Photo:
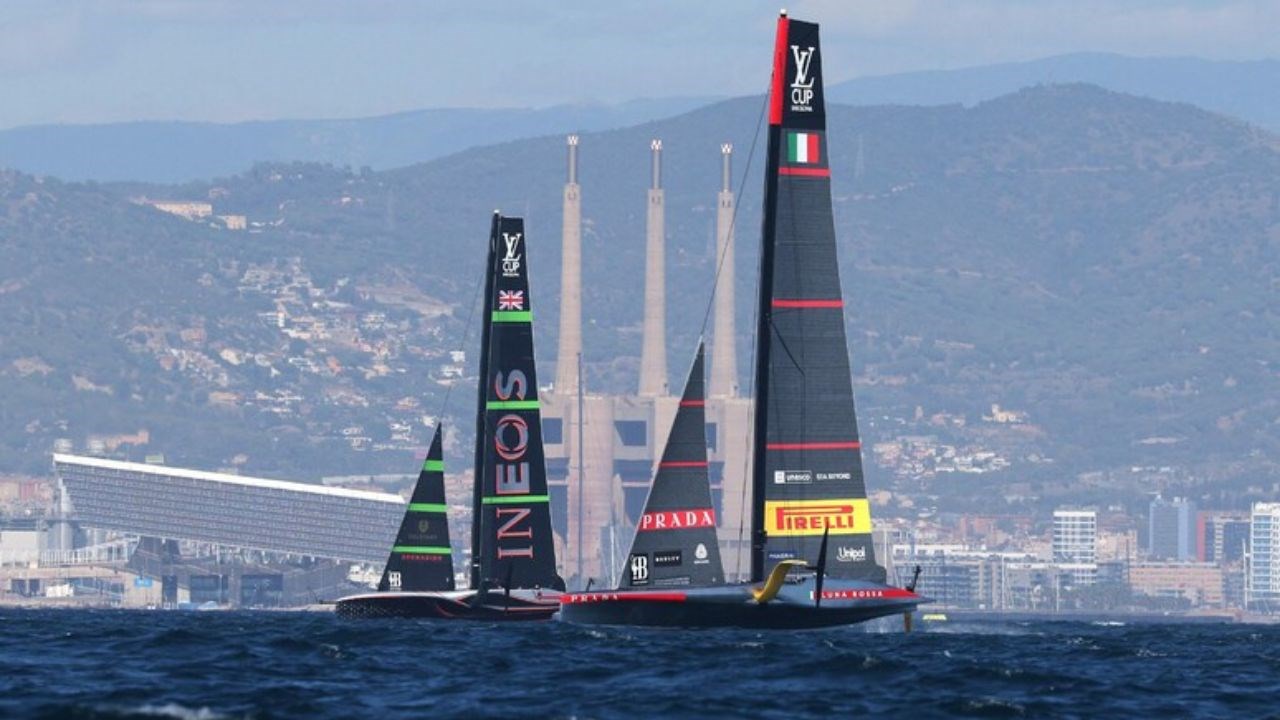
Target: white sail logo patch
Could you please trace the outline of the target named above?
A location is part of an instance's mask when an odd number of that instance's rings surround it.
[[[631,585],[644,585],[648,584],[649,576],[649,569],[648,556],[645,554],[633,554],[630,559],[629,566]]]
[[[522,233],[503,233],[503,239],[506,247],[505,254],[502,260],[503,277],[517,277],[521,266],[521,256],[517,251],[522,237]]]
[[[698,543],[695,549],[695,564],[705,564],[709,562],[708,557],[709,554],[706,545],[702,543]]]
[[[860,562],[866,560],[866,547],[860,547],[854,548],[852,547],[842,546],[837,549],[837,560],[840,562]]]
[[[795,65],[795,77],[791,85],[791,110],[795,112],[812,112],[811,104],[815,94],[814,87],[815,79],[810,75],[811,65],[815,52],[815,47],[811,46],[802,49],[799,45],[792,45],[791,49]]]

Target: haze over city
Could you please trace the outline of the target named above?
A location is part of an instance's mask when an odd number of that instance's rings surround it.
[[[0,6],[0,95],[0,128],[34,124],[174,120],[225,122],[266,119],[363,117],[426,108],[531,107],[677,96],[724,97],[762,93],[768,66],[756,50],[769,39],[777,2],[725,0],[594,3],[323,1],[300,3],[277,0],[73,0],[55,3],[19,0]],[[1127,0],[1123,2],[1048,0],[902,1],[800,0],[789,7],[794,15],[823,17],[831,84],[859,77],[1030,60],[1066,53],[1105,52],[1136,56],[1191,56],[1214,60],[1255,60],[1280,56],[1280,6],[1266,0]]]

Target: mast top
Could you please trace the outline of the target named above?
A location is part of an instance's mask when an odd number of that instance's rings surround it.
[[[781,8],[780,11],[780,17],[785,17],[787,16],[787,12],[786,8]]]

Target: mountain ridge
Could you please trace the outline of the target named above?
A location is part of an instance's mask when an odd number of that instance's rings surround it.
[[[973,106],[828,108],[833,194],[862,431],[884,486],[931,494],[1053,498],[1077,478],[1103,474],[1089,492],[1176,490],[1237,503],[1278,467],[1280,317],[1271,302],[1280,272],[1280,158],[1274,134],[1190,106],[1153,101],[1081,85],[1036,87]],[[10,228],[0,289],[19,281],[35,256],[48,268],[67,262],[67,278],[47,270],[41,302],[22,299],[30,287],[0,294],[8,348],[0,350],[0,389],[21,401],[2,415],[6,464],[36,462],[55,437],[136,431],[136,416],[173,418],[151,436],[173,461],[298,476],[407,467],[424,416],[439,408],[441,353],[459,346],[480,266],[487,217],[494,207],[526,217],[542,376],[552,377],[558,309],[560,204],[564,167],[563,137],[542,137],[477,148],[406,168],[359,172],[312,164],[265,164],[225,181],[174,186],[173,196],[210,200],[218,213],[241,213],[256,225],[244,234],[218,230],[127,204],[138,187],[59,183],[11,173],[0,195],[0,229]],[[580,148],[584,225],[584,340],[589,390],[635,391],[649,138],[664,138],[668,218],[668,307],[703,309],[709,296],[720,142],[734,142],[738,204],[738,349],[748,359],[759,209],[759,159],[745,167],[761,105],[757,97],[721,102],[668,120],[582,136]],[[702,312],[672,312],[668,318],[669,365],[678,373],[700,329]],[[50,359],[39,354],[43,337],[73,330],[93,339],[94,354]],[[958,472],[946,457],[908,461],[925,446],[969,457],[1000,456],[1010,468]],[[313,332],[297,322],[308,313],[330,323],[328,341],[302,340],[283,331]],[[126,296],[105,295],[92,284],[119,263]],[[131,270],[126,260],[135,246],[160,255]],[[62,206],[38,201],[41,185],[68,196]],[[445,418],[456,429],[467,408],[455,402]],[[291,308],[287,328],[273,325],[281,306]],[[154,279],[142,270],[165,269],[172,279]],[[391,440],[409,422],[411,441]],[[110,234],[107,252],[91,233]],[[369,437],[360,449],[343,437]],[[451,433],[453,454],[466,440]]]

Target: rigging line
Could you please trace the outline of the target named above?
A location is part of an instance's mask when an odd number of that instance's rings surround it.
[[[748,451],[743,453],[742,483],[740,496],[737,541],[735,549],[735,574],[740,580],[743,558],[743,539],[745,528],[745,515],[747,507],[747,490],[751,483],[751,474],[754,422],[746,422],[745,445]],[[740,190],[745,190],[746,171],[749,170],[754,159],[764,115],[768,107],[773,81],[771,71],[769,82],[765,92],[753,139],[748,154],[746,166],[739,185]],[[750,347],[751,362],[748,369],[751,380],[751,395],[753,406],[756,398],[755,377],[756,344],[760,340],[753,332]],[[730,225],[730,237],[736,239],[736,217],[742,203],[736,201]],[[707,313],[709,314],[718,286],[721,268],[718,266]],[[753,303],[752,328],[757,326],[759,309],[758,303]],[[757,255],[756,277],[759,282],[763,252]],[[704,315],[703,327],[704,333],[708,317]],[[722,264],[724,259],[722,254],[718,264]]]
[[[725,259],[728,253],[729,246],[736,236],[736,221],[742,203],[735,201],[733,211],[727,232],[727,240],[717,259],[716,268],[712,289],[707,304],[699,334],[705,336],[707,327],[713,308]],[[758,118],[751,145],[748,152],[746,165],[740,175],[738,188],[740,193],[745,186],[746,179],[749,174],[757,145],[766,111],[768,107],[769,93],[767,89]]]
[[[462,343],[458,347],[465,351],[469,338],[477,302],[482,289],[485,284],[486,274],[490,269],[485,267],[485,271],[481,273],[479,282],[476,286],[470,303],[466,322],[463,331]],[[447,387],[445,395],[442,401],[436,423],[438,428],[442,423],[447,410],[453,389],[457,382],[452,382]],[[442,436],[442,450],[444,438]],[[484,382],[483,377],[480,382]]]

